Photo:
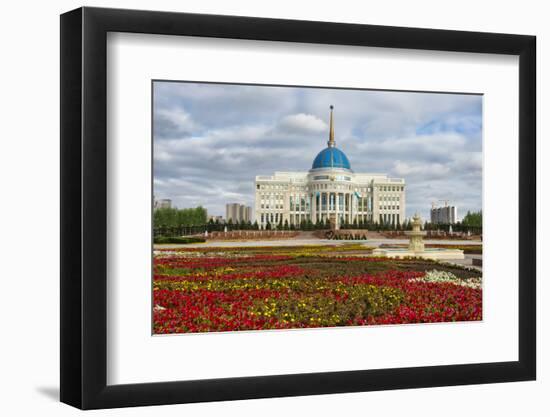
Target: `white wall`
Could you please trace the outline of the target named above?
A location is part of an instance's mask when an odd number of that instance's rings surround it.
[[[3,338],[0,347],[0,381],[2,396],[0,407],[4,415],[76,415],[78,411],[57,402],[58,382],[58,292],[59,254],[58,250],[59,168],[58,146],[59,94],[59,13],[81,6],[79,1],[60,0],[53,3],[40,1],[4,2],[2,10],[1,63],[2,133],[0,171],[4,204],[0,206],[2,246],[2,294],[0,305]],[[86,5],[116,7],[336,21],[374,24],[534,34],[538,36],[538,138],[549,136],[548,123],[541,116],[550,95],[550,85],[543,74],[548,73],[550,29],[543,1],[527,0],[519,2],[464,0],[457,2],[426,1],[360,2],[351,0],[303,2],[284,0],[265,2],[255,0],[147,1],[138,0],[106,1],[87,0]],[[550,272],[548,266],[539,267],[539,380],[535,382],[293,398],[103,411],[93,415],[212,415],[327,415],[405,415],[410,416],[545,415],[550,407],[546,394],[550,389],[550,367],[548,359],[550,328],[546,322],[550,315],[550,303],[544,302],[550,288],[547,278]],[[539,209],[550,203],[548,189],[543,193],[542,181],[549,179],[550,167],[540,168],[542,161],[550,156],[548,144],[539,147]],[[539,240],[539,255],[549,250],[549,221],[539,215],[539,236],[547,235]],[[8,201],[24,201],[15,206]]]

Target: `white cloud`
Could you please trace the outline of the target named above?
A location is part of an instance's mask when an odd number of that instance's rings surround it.
[[[428,155],[449,155],[451,152],[463,150],[466,142],[464,136],[454,133],[439,133],[432,135],[419,135],[403,137],[397,137],[383,140],[379,142],[375,141],[364,142],[364,146],[366,151],[395,155],[396,153],[403,154],[409,154],[409,156]]]
[[[159,109],[156,115],[163,117],[172,122],[182,130],[192,129],[197,127],[193,121],[189,113],[182,109],[178,108],[172,109]]]
[[[464,209],[481,209],[481,177],[482,169],[481,136],[481,97],[460,95],[303,88],[265,87],[234,85],[190,83],[155,83],[154,187],[156,196],[171,198],[178,207],[187,207],[200,203],[213,214],[224,214],[225,203],[233,201],[252,204],[254,196],[254,176],[280,170],[308,171],[315,156],[326,144],[328,133],[329,105],[334,104],[336,143],[348,156],[355,172],[381,172],[404,177],[408,185],[407,212],[426,214],[432,199],[452,199]]]
[[[292,132],[317,133],[326,132],[328,128],[327,124],[322,120],[315,116],[311,114],[300,113],[286,116],[281,120],[280,125],[281,128],[286,131]]]
[[[482,170],[483,160],[483,156],[481,151],[476,152],[466,152],[458,154],[455,158],[453,162],[453,168],[458,172],[473,174],[471,173],[481,174]]]
[[[190,135],[192,132],[201,129],[200,125],[194,121],[190,114],[182,108],[174,107],[176,108],[159,108],[155,113],[154,124],[156,137],[160,139],[160,138],[165,136],[169,137]]]
[[[393,167],[393,172],[398,175],[405,177],[410,176],[415,174],[419,174],[424,177],[437,178],[441,178],[446,176],[449,174],[450,170],[449,166],[440,163],[406,162],[396,160]]]

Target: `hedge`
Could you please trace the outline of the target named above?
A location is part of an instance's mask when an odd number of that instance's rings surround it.
[[[154,243],[159,244],[183,244],[198,243],[205,242],[205,238],[195,237],[173,237],[159,236],[154,238]]]

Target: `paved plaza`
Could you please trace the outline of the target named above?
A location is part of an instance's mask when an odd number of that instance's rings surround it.
[[[156,249],[159,248],[167,249],[174,248],[197,248],[220,247],[232,248],[237,247],[266,247],[319,245],[336,246],[350,244],[361,244],[366,247],[378,247],[382,245],[405,245],[409,243],[409,239],[393,239],[379,238],[366,240],[344,240],[346,241],[324,239],[306,238],[300,238],[296,239],[249,240],[229,241],[208,241],[203,243],[191,244],[170,244],[154,245]],[[428,244],[461,246],[474,245],[481,245],[482,241],[464,240],[458,240],[426,239],[423,243]],[[466,254],[465,259],[449,260],[445,262],[474,268],[481,271],[481,267],[472,265],[472,260],[476,258],[481,259],[483,255],[476,255]]]
[[[392,239],[376,238],[378,239],[360,240],[341,240],[319,239],[282,239],[260,240],[231,240],[233,241],[211,240],[203,243],[189,244],[169,244],[155,245],[155,247],[164,248],[179,248],[186,247],[190,248],[197,247],[240,247],[263,246],[293,246],[316,245],[343,245],[353,243],[359,243],[369,247],[378,247],[384,244],[388,245],[409,244],[409,239]],[[478,245],[483,244],[479,241],[465,240],[449,240],[435,239],[433,240],[427,239],[423,242],[428,245],[432,244],[445,245]]]

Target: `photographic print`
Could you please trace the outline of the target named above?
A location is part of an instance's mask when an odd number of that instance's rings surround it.
[[[156,80],[152,81],[153,201],[153,267],[152,276],[153,334],[160,334],[317,328],[349,326],[480,321],[482,317],[482,118],[483,98],[481,94],[258,85]]]

